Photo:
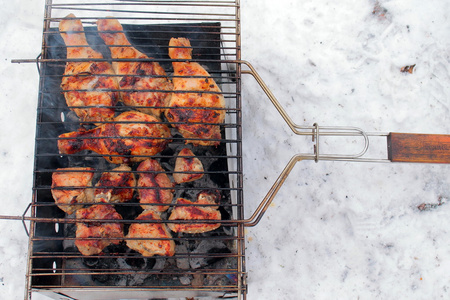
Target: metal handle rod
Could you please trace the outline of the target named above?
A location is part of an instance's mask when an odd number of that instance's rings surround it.
[[[280,189],[295,165],[298,162],[305,159],[309,159],[311,160],[315,159],[315,156],[307,155],[301,155],[299,154],[292,157],[288,163],[274,183],[269,191],[260,203],[252,215],[249,219],[243,220],[244,226],[248,227],[252,227],[258,224],[272,202],[272,201]]]
[[[336,154],[328,154],[323,157],[327,159],[335,159],[339,160],[346,159],[353,159],[361,157],[366,153],[369,147],[369,135],[359,128],[347,126],[320,126],[316,123],[311,126],[305,126],[296,124],[290,117],[277,99],[265,83],[254,67],[248,61],[238,61],[242,64],[246,65],[250,70],[243,70],[242,73],[252,75],[280,114],[291,130],[298,135],[308,135],[312,137],[312,141],[315,142],[314,148],[315,162],[322,158],[319,149],[319,144],[320,136],[361,136],[364,140],[364,144],[361,151],[352,155]]]
[[[267,194],[260,203],[250,218],[239,220],[175,220],[171,221],[157,220],[150,220],[144,222],[153,223],[164,223],[168,222],[177,223],[220,223],[226,226],[238,226],[240,223],[247,227],[252,227],[258,224],[264,214],[270,205],[296,163],[302,160],[314,160],[316,156],[304,154],[304,155],[299,154],[292,157],[271,188]],[[35,221],[39,222],[62,223],[93,222],[123,222],[125,223],[142,222],[142,220],[109,220],[87,219],[79,220],[81,219],[53,218],[31,217],[25,217],[25,215],[31,205],[30,203],[22,216],[0,216],[0,219],[10,220]],[[25,226],[27,233],[28,235],[28,231]]]
[[[302,160],[313,160],[317,162],[321,160],[348,161],[371,162],[390,162],[386,159],[380,159],[362,158],[366,153],[369,147],[369,136],[387,136],[387,133],[366,133],[361,129],[356,127],[342,126],[320,126],[316,123],[311,126],[301,126],[293,122],[293,121],[271,91],[259,75],[254,67],[247,61],[237,62],[245,65],[251,70],[243,70],[241,74],[247,74],[252,75],[290,128],[296,135],[307,135],[311,136],[314,143],[314,154],[298,154],[293,156],[281,173],[249,219],[240,221],[248,228],[254,226],[259,222],[295,165],[298,162]],[[319,146],[319,141],[321,136],[361,136],[364,140],[364,144],[360,152],[352,155],[340,154],[321,154]]]

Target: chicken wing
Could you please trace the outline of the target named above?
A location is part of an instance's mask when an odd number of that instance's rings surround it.
[[[58,207],[68,214],[74,213],[77,209],[82,208],[83,204],[88,202],[92,202],[94,197],[92,186],[92,181],[94,174],[94,168],[72,167],[74,168],[60,168],[52,174],[52,180],[51,193]]]
[[[167,256],[173,256],[175,252],[175,244],[169,231],[164,223],[132,223],[129,228],[126,241],[128,247],[140,253],[144,256],[152,256],[156,255]],[[152,210],[144,210],[135,220],[161,220],[159,213]],[[137,238],[135,239],[128,239],[130,238]]]
[[[139,173],[139,177],[137,185],[141,206],[143,209],[154,210],[160,212],[167,210],[170,207],[166,205],[154,205],[157,204],[170,204],[173,198],[173,184],[165,172],[165,171],[155,159],[147,159],[140,164],[137,169]]]
[[[82,22],[78,19],[73,14],[69,14],[66,18],[62,19],[59,25],[60,33],[67,47],[67,59],[92,59],[92,61],[82,61],[78,62],[72,61],[67,61],[61,84],[67,104],[71,110],[73,110],[80,119],[81,122],[92,122],[98,124],[102,122],[111,120],[114,116],[115,112],[114,107],[119,99],[119,95],[118,91],[119,87],[118,82],[114,76],[115,74],[111,66],[108,62],[94,60],[103,58],[102,54],[89,47],[83,28]]]
[[[97,204],[77,210],[76,214],[76,218],[81,220],[84,219],[95,219],[100,221],[98,222],[76,222],[76,237],[75,244],[79,251],[84,255],[93,255],[101,253],[103,249],[111,244],[118,244],[124,238],[123,228],[123,224],[119,222],[110,223],[100,222],[102,220],[122,220],[121,215],[116,212],[112,205],[106,204]],[[90,239],[92,238],[99,238],[97,239]]]
[[[218,191],[203,191],[198,194],[196,203],[192,201],[182,198],[178,198],[176,203],[181,206],[175,206],[170,215],[169,220],[221,220],[221,214],[216,205],[220,198],[220,195]],[[173,232],[196,233],[201,233],[214,230],[220,227],[220,223],[193,223],[189,224],[183,223],[169,223],[168,226]],[[200,206],[203,204],[209,206]]]
[[[152,156],[164,150],[169,142],[171,142],[171,134],[170,129],[157,118],[140,112],[133,111],[125,112],[114,118],[114,122],[105,124],[90,130],[81,130],[60,135],[58,142],[58,147],[61,154],[73,154],[83,150],[90,150],[102,155],[111,163],[118,164],[143,161],[148,156]]]
[[[220,143],[221,133],[219,124],[223,123],[225,118],[225,101],[220,89],[209,73],[199,64],[195,62],[173,61],[172,64],[174,69],[173,88],[176,92],[172,94],[166,114],[167,119],[176,127],[186,140],[186,143],[192,143],[193,145],[212,146],[216,146]],[[189,40],[184,38],[171,38],[169,45],[169,54],[170,58],[188,60],[192,58],[192,49]]]
[[[175,165],[173,176],[175,182],[179,184],[181,183],[194,181],[199,179],[203,177],[204,171],[203,165],[201,162],[194,154],[189,148],[185,148],[180,151],[176,160]]]
[[[114,203],[121,203],[130,201],[133,197],[134,189],[136,185],[136,179],[129,166],[124,164],[108,172],[104,172],[97,183],[94,193],[96,197],[98,196],[107,195],[107,202]]]
[[[97,22],[98,31],[100,36],[110,48],[112,58],[117,60],[112,63],[114,69],[119,78],[119,85],[121,92],[122,102],[128,106],[133,106],[136,110],[159,117],[161,112],[161,107],[166,107],[171,96],[171,92],[164,92],[172,90],[172,84],[168,79],[164,70],[157,62],[145,61],[141,59],[149,59],[149,57],[132,46],[123,31],[122,25],[115,19],[102,19]],[[119,61],[122,59],[127,59],[127,61]]]

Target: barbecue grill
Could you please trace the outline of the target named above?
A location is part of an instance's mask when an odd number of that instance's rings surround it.
[[[93,3],[72,3],[68,1],[46,1],[44,22],[42,51],[37,60],[37,64],[40,77],[40,89],[38,107],[33,201],[30,205],[31,221],[29,228],[30,242],[26,297],[30,298],[34,290],[59,299],[136,299],[209,296],[216,298],[228,298],[245,297],[246,286],[245,282],[244,237],[243,225],[234,221],[243,219],[242,192],[242,171],[240,135],[240,66],[237,62],[240,58],[239,47],[239,3],[231,1],[100,1]],[[95,24],[100,18],[113,17],[121,23],[128,38],[133,46],[150,57],[147,61],[157,61],[170,76],[172,71],[171,60],[168,56],[168,46],[170,38],[185,37],[190,40],[193,50],[193,60],[202,64],[221,88],[226,101],[226,121],[221,125],[222,139],[218,147],[199,147],[193,150],[205,167],[204,178],[192,183],[181,184],[174,187],[174,198],[180,197],[193,198],[199,191],[215,189],[221,194],[220,207],[223,223],[218,230],[201,234],[174,234],[173,239],[176,244],[176,254],[172,257],[145,257],[121,244],[109,247],[102,254],[85,257],[74,248],[75,234],[75,220],[56,207],[51,195],[51,175],[59,168],[79,166],[94,167],[97,176],[113,168],[101,155],[85,152],[68,155],[59,155],[57,146],[58,136],[65,132],[76,131],[80,126],[80,122],[66,104],[60,86],[66,62],[66,47],[58,30],[59,21],[70,13],[74,14],[82,21],[89,45],[103,54],[104,60],[111,61],[109,50],[99,36]],[[165,169],[167,174],[172,174],[175,161],[175,154],[186,145],[181,135],[174,133],[169,147],[155,157]],[[125,228],[134,222],[141,209],[138,201],[115,206],[117,211],[122,214]],[[119,113],[133,108],[118,105],[115,110]]]
[[[299,126],[292,121],[251,65],[240,58],[240,44],[239,1],[128,1],[85,3],[46,0],[42,52],[36,60],[40,75],[40,87],[38,107],[33,196],[32,202],[23,215],[32,214],[21,219],[31,221],[29,227],[25,226],[30,238],[26,297],[31,298],[31,293],[37,291],[56,299],[138,299],[180,297],[246,298],[245,247],[244,227],[257,224],[296,162],[305,159],[316,160],[383,161],[409,161],[422,154],[429,158],[429,154],[415,151],[403,158],[404,150],[395,148],[401,137],[416,142],[416,136],[376,133],[366,133],[357,128],[345,127]],[[67,216],[56,206],[51,194],[51,175],[59,168],[74,166],[94,167],[96,176],[113,168],[100,155],[90,152],[66,155],[59,154],[56,144],[61,133],[77,130],[81,124],[65,104],[60,85],[66,60],[65,55],[66,48],[57,31],[58,22],[69,13],[73,13],[83,21],[89,43],[104,54],[107,61],[112,61],[106,47],[96,33],[95,22],[99,19],[112,16],[121,22],[127,35],[134,46],[152,57],[147,61],[157,61],[171,74],[171,60],[167,55],[169,38],[181,36],[189,38],[193,47],[194,60],[202,64],[220,86],[226,99],[226,122],[221,125],[222,135],[219,146],[194,149],[205,166],[205,178],[194,183],[175,186],[175,197],[187,195],[192,198],[199,190],[218,189],[222,196],[220,207],[222,214],[221,227],[213,232],[195,235],[175,234],[176,254],[172,257],[143,257],[122,245],[110,246],[101,254],[87,257],[80,254],[73,245],[75,239],[74,228],[76,221],[73,217]],[[314,153],[294,155],[267,195],[250,218],[244,219],[241,138],[241,77],[244,73],[253,76],[276,107],[295,134],[311,136],[314,142]],[[360,152],[352,155],[322,154],[319,148],[319,139],[325,136],[361,136],[363,143]],[[368,148],[370,136],[386,136],[391,149],[389,159],[363,159]],[[176,131],[169,147],[155,157],[164,167],[167,174],[172,174],[176,152],[184,146],[184,140]],[[134,223],[139,210],[139,203],[135,202],[115,206],[124,218],[121,222],[127,226]],[[433,136],[437,139],[430,146],[439,152],[430,162],[447,162],[449,148],[436,146],[447,142],[447,136]],[[118,105],[117,112],[125,111],[129,108]],[[420,141],[430,143],[429,135]],[[171,222],[163,219],[162,224]]]

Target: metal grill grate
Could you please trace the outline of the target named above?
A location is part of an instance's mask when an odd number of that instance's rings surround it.
[[[37,291],[59,299],[63,295],[70,299],[112,299],[131,298],[136,299],[208,296],[218,298],[246,298],[243,224],[234,221],[243,219],[242,187],[240,80],[240,40],[239,1],[96,1],[92,3],[46,0],[42,52],[38,60],[40,79],[35,157],[34,188],[31,212],[27,297],[31,298],[31,292]],[[185,37],[190,40],[193,52],[192,60],[201,64],[220,87],[226,103],[226,121],[220,125],[221,135],[219,146],[190,147],[203,164],[205,169],[203,178],[194,182],[178,184],[173,187],[174,199],[169,210],[182,206],[175,204],[175,199],[182,197],[192,199],[203,190],[217,190],[221,196],[219,207],[222,217],[221,226],[213,231],[195,234],[171,233],[175,245],[175,255],[146,257],[126,246],[124,242],[106,247],[100,254],[84,256],[74,246],[76,221],[73,215],[66,214],[56,205],[52,195],[52,176],[59,168],[76,167],[89,167],[94,169],[94,184],[104,172],[110,171],[119,165],[110,163],[100,154],[87,150],[72,154],[59,154],[57,143],[61,134],[78,130],[82,125],[87,131],[96,125],[81,122],[67,105],[60,86],[67,61],[92,61],[92,59],[67,59],[65,45],[58,30],[59,22],[71,12],[82,21],[89,46],[102,53],[104,58],[96,61],[115,61],[109,54],[109,49],[98,35],[96,21],[111,16],[121,23],[132,46],[151,57],[142,61],[156,61],[164,68],[169,78],[173,78],[172,60],[168,55],[168,44],[171,37]],[[188,223],[185,221],[167,221],[169,213],[163,213],[160,221],[136,221],[136,217],[142,210],[138,198],[137,186],[132,202],[113,205],[123,219],[113,221],[124,225],[125,233],[132,223]],[[186,147],[184,138],[171,127],[172,136],[167,149],[149,158],[156,159],[165,170],[158,172],[171,177],[174,173],[176,155],[180,149]],[[116,115],[135,108],[119,104],[115,107]],[[130,163],[131,173],[138,177],[143,173],[136,170],[138,163]],[[171,126],[170,122],[163,118],[158,123]],[[130,154],[113,155],[118,157],[133,158]],[[123,138],[109,135],[106,139]],[[70,190],[75,188],[67,186],[60,189]],[[146,92],[154,92],[159,90],[139,90]],[[85,203],[86,208],[96,203]]]

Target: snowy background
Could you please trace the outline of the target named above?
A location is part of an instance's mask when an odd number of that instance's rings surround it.
[[[450,182],[448,165],[375,163],[325,162],[302,161],[297,164],[264,217],[257,226],[246,230],[246,262],[250,299],[450,299]],[[356,126],[370,132],[450,133],[450,2],[444,0],[338,1],[312,0],[247,1],[241,2],[242,38],[242,58],[251,62],[295,122],[301,124]],[[4,1],[0,15],[0,63],[2,104],[0,118],[0,165],[1,215],[21,215],[31,199],[36,104],[38,91],[38,76],[35,64],[12,64],[11,59],[36,57],[41,47],[44,0]],[[254,210],[291,157],[297,153],[312,153],[311,139],[293,134],[253,79],[247,75],[243,81],[244,197],[248,216]],[[3,299],[23,299],[28,241],[20,221],[0,221],[0,294]],[[359,151],[359,140],[341,140],[329,139],[320,144],[324,152]],[[385,159],[385,138],[374,138],[369,155]],[[412,74],[399,72],[403,67],[415,65]],[[35,294],[33,299],[47,299]]]

